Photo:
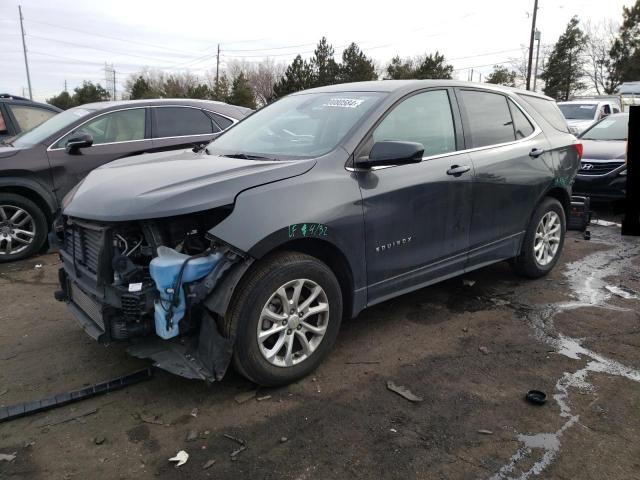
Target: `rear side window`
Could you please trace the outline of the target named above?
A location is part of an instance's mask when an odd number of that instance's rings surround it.
[[[155,138],[209,134],[219,131],[217,127],[215,129],[211,119],[200,109],[181,107],[160,107],[155,108],[156,124]]]
[[[233,121],[227,118],[212,112],[208,112],[208,113],[214,120],[217,125],[223,130],[224,130],[230,127],[233,123]]]
[[[461,94],[470,132],[472,148],[511,142],[515,139],[513,123],[506,96],[488,92],[461,90]]]
[[[28,106],[18,105],[8,105],[19,126],[22,131],[30,130],[57,114],[56,112],[46,109]]]
[[[513,125],[516,139],[520,139],[525,138],[531,135],[534,131],[534,127],[524,114],[516,104],[510,100],[508,100],[509,106],[513,120]]]
[[[429,91],[412,96],[403,101],[392,110],[377,127],[373,133],[373,141],[407,141],[421,143],[424,147],[424,155],[428,156],[442,154],[456,150],[455,132],[451,108],[448,93],[444,90]]]
[[[530,105],[551,125],[556,129],[563,132],[569,133],[568,126],[565,118],[559,108],[554,101],[528,95],[519,95]]]

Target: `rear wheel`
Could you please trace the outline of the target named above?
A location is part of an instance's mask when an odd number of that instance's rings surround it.
[[[45,215],[35,203],[27,198],[16,194],[0,193],[0,263],[22,259],[30,256],[38,252],[45,242],[47,234],[47,223]]]
[[[539,278],[550,272],[557,262],[563,247],[566,229],[566,221],[563,207],[557,199],[548,197],[544,199],[536,209],[525,234],[520,254],[510,262],[517,274],[531,278]]]
[[[234,362],[238,371],[256,383],[267,386],[285,385],[302,378],[316,368],[331,348],[337,336],[342,317],[342,299],[340,287],[334,274],[325,264],[312,256],[291,252],[277,254],[265,259],[237,288],[237,294],[227,315],[227,334],[235,333],[235,342]]]

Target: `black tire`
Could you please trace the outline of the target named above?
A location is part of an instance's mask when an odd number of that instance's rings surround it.
[[[23,259],[33,255],[40,251],[44,244],[47,238],[48,228],[47,220],[45,215],[36,203],[29,199],[20,195],[8,193],[0,193],[0,207],[5,206],[7,211],[15,208],[19,208],[28,214],[31,218],[31,223],[34,234],[31,241],[26,247],[16,251],[15,253],[6,253],[5,249],[7,245],[6,237],[3,237],[4,234],[10,234],[12,224],[0,217],[0,263],[8,262]],[[17,245],[16,239],[12,239],[12,245]],[[5,216],[10,215],[5,212]]]
[[[342,317],[342,298],[340,286],[333,272],[322,262],[311,256],[295,252],[282,252],[270,256],[262,260],[246,274],[243,280],[237,287],[225,320],[224,330],[227,336],[235,336],[234,366],[238,372],[257,384],[265,386],[278,386],[292,383],[306,376],[318,366],[334,344],[338,333]],[[325,333],[311,354],[306,358],[291,366],[278,366],[270,363],[261,351],[258,342],[258,325],[262,323],[261,315],[266,304],[280,287],[287,283],[299,279],[306,279],[321,287],[328,304],[328,315]],[[293,331],[292,339],[300,334],[307,335]],[[270,328],[277,324],[273,323]]]
[[[548,274],[553,268],[557,262],[561,254],[563,248],[566,230],[566,219],[564,210],[560,202],[556,198],[547,197],[537,207],[532,217],[523,241],[520,254],[511,260],[510,264],[516,273],[522,276],[530,278],[539,278]],[[543,217],[551,212],[555,213],[560,221],[560,238],[558,243],[558,247],[552,259],[549,263],[543,265],[537,259],[534,251],[536,231]]]

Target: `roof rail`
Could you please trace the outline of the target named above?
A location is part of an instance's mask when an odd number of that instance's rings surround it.
[[[17,100],[31,101],[30,99],[23,97],[6,93],[0,93],[0,98],[14,99]]]

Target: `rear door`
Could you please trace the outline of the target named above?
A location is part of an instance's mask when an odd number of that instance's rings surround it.
[[[221,131],[221,127],[203,110],[199,108],[183,106],[159,106],[151,108],[152,114],[152,131],[154,151],[171,150],[205,145],[211,141],[215,135]]]
[[[92,170],[104,164],[123,157],[144,153],[151,150],[152,143],[147,120],[148,113],[146,108],[130,108],[102,113],[76,127],[51,145],[48,150],[48,155],[57,199],[61,200],[68,191]],[[66,142],[76,133],[87,133],[92,135],[94,141],[91,147],[83,148],[74,153],[68,153],[65,148]]]
[[[5,105],[13,119],[16,129],[16,133],[19,133],[28,131],[39,125],[57,114],[59,112],[35,105],[16,103],[7,103]]]
[[[408,291],[460,271],[464,268],[469,240],[469,228],[472,209],[472,182],[473,168],[468,154],[457,151],[464,149],[460,121],[452,89],[437,89],[415,93],[396,104],[372,131],[364,144],[369,151],[375,142],[389,140],[419,142],[426,148],[422,163],[358,171],[358,179],[363,200],[366,241],[366,257],[368,288],[368,303],[373,304],[404,291]],[[456,165],[462,173],[453,175],[451,170]],[[362,150],[356,153],[359,157],[369,153]]]
[[[457,89],[456,93],[460,101],[466,140],[475,170],[473,177],[473,212],[471,217],[469,267],[476,267],[516,255],[531,213],[541,193],[549,183],[552,175],[552,162],[546,137],[519,105],[508,96],[497,92],[474,89]]]

